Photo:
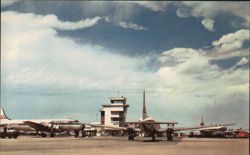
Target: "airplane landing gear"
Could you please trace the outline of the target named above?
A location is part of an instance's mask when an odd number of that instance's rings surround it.
[[[74,137],[75,135],[75,137],[79,137],[79,131],[74,131],[75,133]]]
[[[47,137],[46,133],[42,132],[41,135],[41,137]]]
[[[52,126],[50,133],[50,137],[54,137],[55,135],[55,131]]]
[[[156,140],[155,135],[156,134],[152,133],[152,141],[155,141]]]
[[[150,132],[151,138],[152,136],[152,141],[155,141],[156,140],[156,136],[155,133],[156,135],[156,130],[154,129]]]
[[[85,127],[85,125],[83,125],[82,128],[82,133],[81,131],[82,135],[82,138],[85,138],[86,136],[86,132],[84,131]]]
[[[174,130],[172,128],[168,128],[166,132],[167,137],[167,141],[173,141],[173,136]]]
[[[55,135],[54,131],[51,131],[50,136],[50,137],[54,137]]]
[[[86,134],[84,130],[82,132],[82,137],[85,138],[86,136]]]
[[[128,140],[132,140],[133,141],[134,140],[134,136],[129,135],[128,138]]]
[[[127,133],[128,131],[128,140],[134,140],[135,134],[133,129],[132,128],[128,128]]]

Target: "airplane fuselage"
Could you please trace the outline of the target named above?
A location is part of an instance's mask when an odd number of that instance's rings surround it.
[[[24,122],[26,122],[28,121],[40,124],[42,124],[49,127],[50,124],[56,124],[54,125],[60,124],[65,125],[74,123],[78,123],[78,121],[77,120],[69,119],[28,119],[13,120],[7,119],[1,119],[0,121],[0,125],[7,125],[7,127],[15,130],[27,132],[28,131],[37,131],[37,130],[33,128],[29,125]]]
[[[152,123],[156,122],[154,119],[150,118],[143,120],[141,126],[141,127],[143,130],[145,134],[145,135],[149,135],[155,132],[159,129],[160,129],[160,125],[158,124],[149,124],[147,123]]]

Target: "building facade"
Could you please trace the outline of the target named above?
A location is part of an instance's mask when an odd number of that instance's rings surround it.
[[[130,106],[126,104],[127,99],[125,97],[121,96],[122,97],[114,97],[110,98],[110,103],[102,105],[101,116],[101,123],[102,125],[113,126],[120,127],[125,125],[127,110],[127,108]]]

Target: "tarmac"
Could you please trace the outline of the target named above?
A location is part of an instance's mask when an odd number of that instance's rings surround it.
[[[176,139],[172,142],[166,141],[166,138],[160,138],[157,142],[153,142],[147,138],[136,137],[135,141],[128,141],[126,137],[96,137],[84,138],[64,137],[44,138],[33,136],[21,136],[16,139],[0,139],[0,154],[3,155],[59,155],[71,154],[92,155],[134,155],[160,155],[164,154],[173,155],[249,155],[249,139],[234,139],[226,138],[228,139],[208,138],[188,138]]]

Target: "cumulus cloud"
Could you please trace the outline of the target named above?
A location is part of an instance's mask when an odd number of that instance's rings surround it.
[[[197,50],[189,48],[175,48],[168,51],[163,52],[161,57],[159,58],[162,63],[167,66],[171,66],[174,67],[176,72],[185,74],[186,75],[191,75],[195,78],[204,79],[216,77],[218,73],[218,67],[209,63],[209,59],[205,54],[205,52],[201,50]]]
[[[4,12],[1,14],[2,20],[2,32],[1,37],[6,39],[1,39],[2,49],[2,63],[4,84],[12,85],[13,87],[22,85],[40,88],[54,87],[55,89],[68,88],[90,89],[95,88],[102,89],[109,88],[113,86],[122,86],[129,78],[131,84],[137,85],[141,73],[136,71],[139,68],[144,60],[140,60],[116,54],[111,54],[112,51],[97,45],[92,45],[86,44],[80,46],[69,39],[57,37],[57,33],[55,29],[59,27],[58,22],[53,15],[42,16],[31,14],[22,14],[11,12]],[[66,28],[72,28],[72,25],[62,25],[60,26]]]
[[[214,31],[214,20],[206,18],[207,19],[203,19],[202,22],[201,22],[204,27],[208,30],[212,32]]]
[[[212,64],[209,56],[206,51],[197,50],[188,48],[176,48],[163,52],[160,58],[159,58],[162,64],[157,73],[159,82],[158,88],[161,90],[160,94],[168,94],[161,100],[165,100],[176,108],[181,108],[192,113],[193,118],[196,119],[201,115],[209,117],[209,121],[215,121],[211,117],[206,109],[215,109],[211,107],[229,106],[234,109],[227,108],[227,113],[223,107],[220,110],[212,111],[213,115],[219,116],[221,112],[229,114],[234,111],[241,111],[244,116],[244,120],[248,120],[247,111],[240,110],[241,108],[235,108],[239,101],[241,101],[242,106],[247,107],[249,100],[248,96],[249,90],[249,73],[247,69],[235,68],[234,70],[228,69],[223,70],[216,65]],[[237,121],[243,116],[236,116],[230,120],[223,118],[223,121],[229,122],[233,120]],[[243,64],[247,63],[246,58],[241,58],[242,60],[236,64]],[[195,106],[199,112],[195,114],[191,111]],[[247,125],[246,122],[241,121],[242,124]],[[233,103],[231,100],[235,99]]]
[[[185,62],[187,60],[193,57],[198,57],[196,56],[200,55],[197,51],[191,48],[173,48],[173,49],[166,51],[162,52],[160,59],[161,62],[172,61],[179,63]]]
[[[247,29],[242,29],[240,30],[239,30],[233,33],[227,34],[223,36],[218,40],[212,42],[212,45],[217,47],[221,47],[222,49],[225,48],[225,50],[218,51],[221,52],[226,52],[228,51],[237,49],[242,47],[244,41],[249,40],[250,35],[249,37],[250,31]]]
[[[249,54],[249,46],[243,48],[244,42],[248,41],[250,37],[249,35],[250,33],[248,29],[242,29],[235,32],[224,35],[218,40],[213,41],[212,44],[213,48],[211,52],[210,51],[210,56],[215,58],[216,59],[223,59],[230,58],[238,56],[248,56]]]

